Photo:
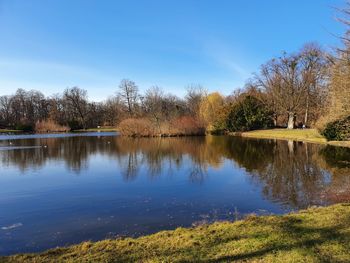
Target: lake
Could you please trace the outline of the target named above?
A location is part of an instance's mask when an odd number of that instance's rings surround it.
[[[6,255],[21,252],[34,252],[84,241],[129,236],[138,236],[164,230],[193,226],[220,220],[237,220],[248,214],[280,214],[313,206],[349,201],[350,197],[350,149],[291,141],[263,140],[224,136],[168,138],[142,138],[138,139],[121,137],[114,133],[85,133],[80,134],[0,136],[0,255]]]

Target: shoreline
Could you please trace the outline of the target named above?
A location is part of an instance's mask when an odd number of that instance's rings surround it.
[[[277,262],[317,262],[322,259],[327,259],[331,261],[343,261],[350,258],[350,251],[348,247],[350,240],[350,203],[344,203],[323,207],[312,207],[308,209],[283,215],[259,216],[251,215],[242,220],[232,222],[226,221],[189,228],[178,228],[174,230],[160,232],[138,238],[108,239],[96,242],[84,242],[77,245],[57,248],[34,254],[18,254],[0,258],[0,262],[142,262],[196,262],[200,261],[205,262],[250,261]]]
[[[299,129],[290,130],[284,129],[271,129],[267,130],[258,130],[243,132],[236,132],[228,133],[229,136],[234,136],[247,138],[264,139],[290,140],[302,142],[312,143],[319,144],[335,146],[342,147],[350,147],[350,141],[328,141],[321,135],[320,135],[316,129],[303,129],[305,130]]]
[[[103,128],[91,128],[83,129],[71,130],[59,131],[61,130],[56,131],[52,130],[48,130],[48,132],[44,132],[28,131],[21,130],[7,129],[0,129],[0,134],[5,133],[16,133],[14,134],[23,133],[39,134],[56,133],[65,133],[84,132],[110,132],[117,131],[119,130],[115,127],[107,127]]]
[[[291,140],[295,141],[319,144],[350,148],[350,141],[328,141],[315,129],[295,129],[291,130],[283,129],[269,129],[267,130],[256,130],[244,132],[229,132],[221,135],[241,137],[245,138],[266,139],[287,140]],[[91,129],[81,130],[77,130],[66,132],[54,132],[40,133],[36,132],[26,133],[22,131],[18,130],[8,130],[0,129],[0,135],[20,135],[27,134],[34,135],[57,134],[71,134],[91,132],[118,132],[117,128],[102,128],[98,129],[93,128]],[[163,134],[155,136],[125,136],[132,138],[153,138],[157,137],[161,138],[178,137],[185,137],[208,136],[208,134],[199,135],[189,134]]]

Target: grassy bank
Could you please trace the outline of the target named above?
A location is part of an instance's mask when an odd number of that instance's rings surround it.
[[[327,140],[315,129],[295,129],[291,130],[287,129],[271,129],[267,130],[256,130],[247,132],[243,132],[238,135],[240,135],[244,137],[265,138],[287,139],[290,140],[305,141],[319,143],[327,143]]]
[[[15,133],[24,132],[22,130],[18,130],[6,129],[0,129],[0,133]]]
[[[246,137],[256,138],[277,139],[303,141],[312,143],[316,143],[333,145],[337,146],[350,147],[350,141],[331,141],[327,142],[327,140],[315,129],[296,129],[292,130],[286,129],[270,129],[268,130],[256,130],[247,132],[237,133],[231,133],[231,135]]]
[[[116,132],[117,130],[117,128],[113,127],[107,127],[109,128],[105,127],[106,128],[101,127],[103,128],[92,128],[86,129],[74,130],[74,132]]]
[[[228,262],[233,261],[256,262],[350,262],[350,204],[339,204],[322,208],[314,208],[282,216],[250,216],[244,220],[233,223],[227,222],[221,222],[189,229],[179,228],[173,231],[165,231],[155,234],[135,239],[129,238],[118,240],[106,240],[94,243],[88,242],[65,248],[58,248],[39,254],[17,255],[1,259],[5,262]]]

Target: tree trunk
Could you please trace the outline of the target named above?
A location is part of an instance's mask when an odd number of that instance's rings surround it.
[[[288,124],[287,129],[294,129],[294,112],[289,112],[288,115]]]
[[[127,99],[128,109],[130,117],[132,117],[132,112],[130,99],[128,96]]]
[[[306,100],[306,106],[304,120],[304,124],[306,128],[308,120],[309,105],[309,95],[308,93]]]

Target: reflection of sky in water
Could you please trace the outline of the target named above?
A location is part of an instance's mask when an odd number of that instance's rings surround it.
[[[267,141],[263,143],[235,138],[220,137],[205,139],[152,139],[140,141],[126,141],[122,138],[95,137],[83,138],[32,139],[16,141],[16,145],[48,145],[47,149],[30,149],[0,152],[1,167],[0,184],[0,254],[6,254],[21,251],[36,251],[60,245],[65,245],[86,240],[95,240],[122,235],[130,235],[135,236],[154,232],[165,229],[173,229],[179,226],[190,226],[197,222],[210,222],[216,220],[234,220],[237,216],[236,211],[241,215],[249,213],[283,213],[302,206],[310,205],[317,199],[316,192],[326,185],[332,184],[332,175],[320,168],[314,158],[317,154],[318,147],[310,145],[308,149],[309,163],[305,163],[305,145],[296,145],[292,167],[284,167],[286,174],[274,162],[278,157],[284,160],[291,157],[286,143]],[[271,148],[269,162],[254,156],[267,150],[266,146]],[[303,202],[293,196],[288,196],[294,194],[303,198]],[[311,171],[308,177],[304,176],[305,171]],[[285,180],[276,180],[279,176]],[[250,155],[253,160],[246,160]],[[32,151],[29,155],[24,151]]]

